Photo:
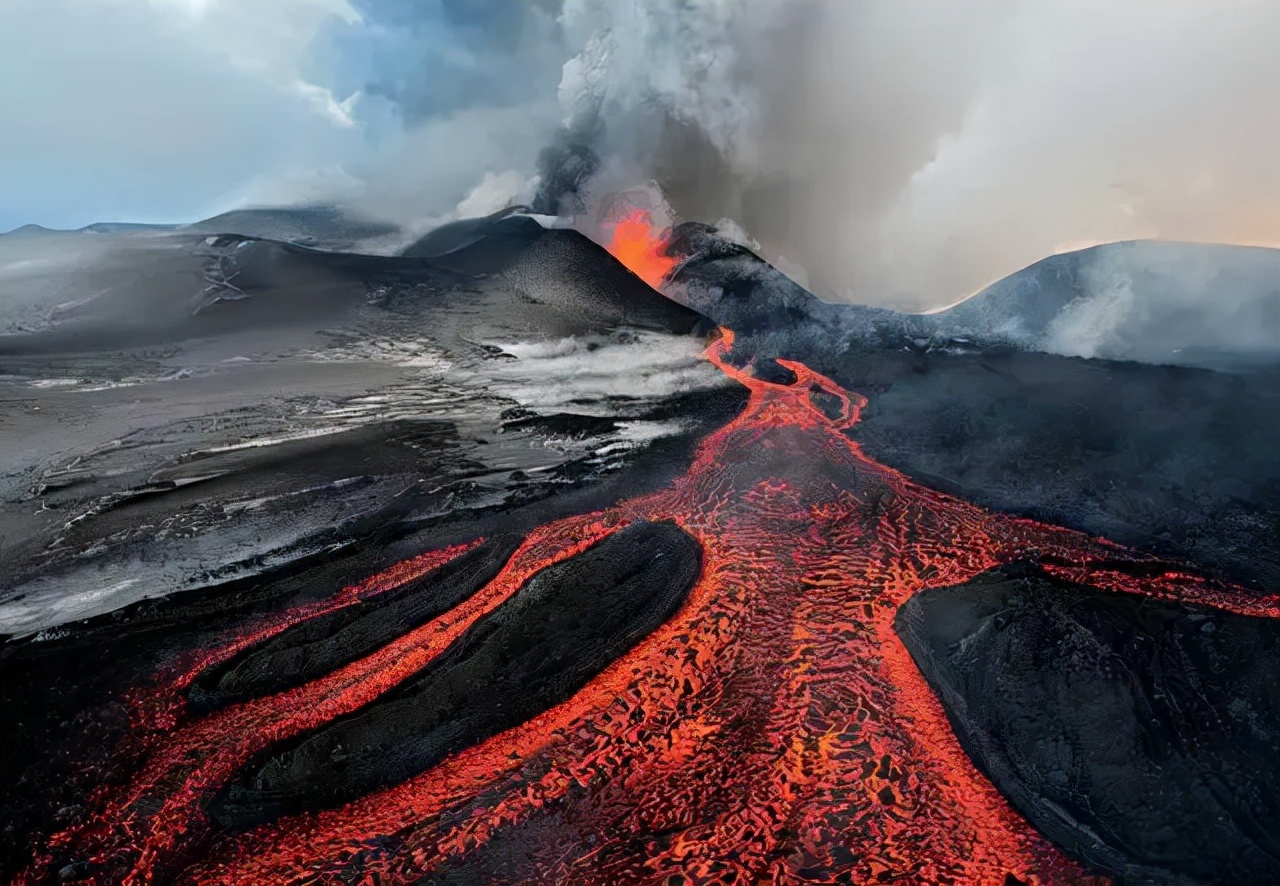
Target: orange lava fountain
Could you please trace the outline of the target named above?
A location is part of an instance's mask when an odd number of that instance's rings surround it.
[[[655,226],[650,212],[636,208],[612,226],[611,235],[606,247],[610,253],[651,287],[658,288],[677,263],[675,259],[665,253],[665,239]]]
[[[866,457],[846,434],[866,401],[798,363],[778,361],[796,376],[792,384],[769,383],[727,362],[734,336],[725,331],[705,357],[751,391],[745,412],[703,441],[689,470],[665,489],[535,529],[492,582],[462,604],[368,656],[298,688],[196,717],[179,707],[184,674],[138,704],[145,761],[127,789],[103,789],[87,819],[57,837],[19,882],[42,882],[57,875],[53,856],[95,860],[105,882],[409,884],[457,875],[482,882],[604,884],[734,883],[1103,884],[1041,837],[977,770],[951,731],[943,709],[892,628],[895,611],[913,593],[964,582],[984,570],[1016,560],[1040,561],[1049,572],[1116,592],[1206,604],[1256,616],[1280,617],[1280,597],[1257,598],[1086,535],[991,512],[924,487]],[[448,758],[405,782],[328,811],[291,816],[240,834],[217,829],[208,821],[200,802],[254,755],[364,705],[422,668],[535,574],[637,520],[674,520],[704,547],[703,572],[677,615],[608,667],[568,701]],[[456,549],[400,566],[397,581],[461,552]],[[390,583],[375,578],[363,586],[373,593]]]

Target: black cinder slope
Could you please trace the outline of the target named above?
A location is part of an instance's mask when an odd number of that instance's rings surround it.
[[[374,651],[399,636],[458,605],[494,577],[520,542],[516,537],[498,536],[423,576],[377,596],[298,623],[200,674],[189,689],[189,699],[197,708],[206,710],[254,697],[271,694],[314,680]]]
[[[991,571],[962,586],[931,590],[909,600],[899,612],[895,627],[947,709],[956,731],[980,768],[1047,837],[1128,883],[1269,883],[1280,881],[1280,715],[1275,686],[1280,685],[1280,622],[1109,593],[1012,566]]]

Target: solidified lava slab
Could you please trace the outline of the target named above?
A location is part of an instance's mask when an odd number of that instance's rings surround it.
[[[1280,620],[1252,618],[1204,606],[1114,594],[1050,575],[1034,564],[1012,564],[987,571],[956,587],[934,589],[911,598],[900,609],[894,623],[918,665],[943,700],[958,734],[980,767],[1041,832],[1127,882],[1280,883],[1280,798],[1275,791],[1280,734],[1275,718],[1280,672]]]
[[[486,539],[483,543],[417,578],[375,596],[299,621],[231,658],[206,667],[192,682],[188,695],[193,704],[206,710],[259,696],[272,694],[309,682],[370,653],[407,631],[453,608],[493,578],[518,545],[518,539],[501,537]]]
[[[705,439],[688,471],[664,489],[534,529],[491,581],[450,611],[404,633],[376,651],[300,686],[202,715],[174,706],[189,676],[139,698],[135,715],[147,757],[126,789],[104,787],[80,821],[50,839],[18,882],[42,882],[57,876],[95,882],[280,883],[347,882],[776,883],[1073,884],[1106,882],[1040,835],[978,770],[954,734],[941,704],[893,627],[898,607],[920,591],[958,586],[1005,563],[1037,563],[1047,575],[1107,592],[1186,602],[1246,615],[1280,617],[1280,599],[1261,597],[1083,534],[991,512],[925,487],[867,458],[846,434],[865,401],[798,363],[777,361],[794,379],[767,382],[728,362],[733,336],[726,332],[707,350],[707,358],[751,392],[744,413]],[[405,690],[538,576],[632,526],[667,522],[688,534],[702,551],[702,569],[679,610],[563,701],[393,784],[333,808],[287,815],[240,833],[211,821],[205,803],[253,764]],[[470,690],[478,703],[488,690],[479,684]],[[260,637],[231,644],[238,653]],[[434,566],[463,552],[441,554]]]
[[[476,622],[447,651],[414,676],[352,716],[323,727],[236,778],[210,808],[215,821],[232,828],[258,824],[303,809],[337,805],[422,772],[448,755],[521,723],[566,700],[607,665],[668,619],[690,591],[702,564],[698,542],[673,523],[636,522],[576,556],[538,573],[518,592]]]

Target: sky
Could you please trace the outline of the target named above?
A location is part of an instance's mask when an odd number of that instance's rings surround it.
[[[356,22],[359,14],[345,2],[223,3],[213,0],[0,0],[0,203],[0,230],[31,222],[60,229],[100,221],[184,222],[253,195],[258,187],[270,198],[270,184],[298,176],[336,175],[361,148],[361,129],[329,89],[313,81],[304,71],[314,38],[334,22]]]
[[[514,202],[540,201],[592,224],[619,189],[647,187],[671,219],[732,220],[771,257],[828,298],[924,307],[952,300],[1053,252],[1092,243],[1143,237],[1280,246],[1280,5],[1270,0],[1045,0],[1032,5],[992,0],[866,0],[270,0],[0,0],[0,232],[28,223],[68,229],[99,221],[185,222],[246,205],[338,204],[418,230]]]

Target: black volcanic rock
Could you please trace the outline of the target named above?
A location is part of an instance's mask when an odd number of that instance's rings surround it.
[[[1280,581],[1280,449],[1280,370],[1228,374],[1198,369],[1063,358],[1011,349],[956,353],[899,351],[818,361],[843,384],[870,397],[863,419],[851,432],[869,454],[922,482],[984,506],[1089,532],[1160,555],[1189,562],[1275,592]]]
[[[674,228],[667,252],[678,260],[671,287],[676,296],[723,326],[732,328],[745,346],[762,355],[819,351],[843,351],[853,347],[881,348],[903,346],[915,331],[912,316],[860,305],[834,305],[822,301],[745,246],[720,236],[712,226],[687,221]]]
[[[546,230],[505,272],[504,277],[523,294],[552,309],[578,314],[606,324],[665,330],[679,334],[704,334],[712,331],[712,325],[702,314],[663,297],[619,262],[583,235],[574,230]],[[462,252],[468,254],[481,248],[478,244]]]
[[[988,572],[961,586],[927,591],[904,603],[895,622],[897,630],[944,705],[956,732],[979,767],[1040,831],[1073,854],[1130,883],[1260,884],[1280,881],[1280,727],[1280,622],[1110,593],[1052,578],[1035,569],[1013,566]]]
[[[496,255],[502,253],[499,244],[507,243],[509,249],[517,251],[530,245],[541,237],[544,229],[534,218],[511,209],[506,209],[482,218],[456,220],[434,228],[403,249],[400,254],[405,257],[420,258],[437,258],[456,253],[485,240]],[[481,268],[485,271],[493,271],[493,263]]]
[[[519,291],[524,298],[556,311],[567,311],[599,323],[668,330],[679,333],[709,332],[713,326],[705,317],[660,295],[586,236],[572,229],[547,229],[531,217],[510,209],[484,218],[457,221],[430,232],[403,251],[403,257],[434,260],[439,266],[456,272],[500,278]]]
[[[331,612],[302,621],[200,674],[190,687],[189,699],[202,710],[281,691],[314,680],[376,650],[403,634],[458,605],[494,577],[518,545],[518,538],[498,536],[423,576],[401,586]]]
[[[577,555],[538,573],[510,598],[484,616],[426,669],[353,715],[314,732],[246,770],[210,806],[211,815],[225,826],[244,827],[294,811],[335,805],[424,771],[447,755],[477,743],[569,699],[585,683],[673,615],[698,578],[702,553],[697,541],[674,524],[641,522],[622,529]]]

